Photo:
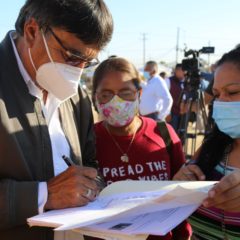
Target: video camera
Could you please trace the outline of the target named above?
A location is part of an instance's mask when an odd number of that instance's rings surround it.
[[[202,49],[198,50],[187,50],[189,51],[184,50],[184,56],[186,57],[193,56],[190,58],[186,58],[182,60],[182,67],[183,71],[187,71],[186,72],[185,86],[191,90],[194,89],[194,90],[199,88],[200,84],[200,66],[199,55],[202,54],[209,54],[214,53],[214,47],[202,47]]]

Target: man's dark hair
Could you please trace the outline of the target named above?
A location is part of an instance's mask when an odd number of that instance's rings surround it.
[[[181,63],[177,63],[179,64],[176,64],[175,69],[180,68],[182,68],[182,64]]]
[[[24,25],[27,20],[31,18],[34,18],[43,30],[47,30],[47,27],[58,27],[76,35],[83,43],[88,45],[92,44],[96,45],[98,49],[102,49],[110,40],[112,36],[113,28],[113,22],[112,17],[108,9],[103,0],[27,0],[25,4],[22,8],[20,12],[17,20],[15,24],[16,30],[21,36],[24,32]]]
[[[151,60],[145,63],[147,64],[144,65],[158,65],[156,61],[153,61]]]
[[[151,61],[153,60],[149,61],[144,65],[150,67],[156,74],[158,71],[158,63],[155,61]]]

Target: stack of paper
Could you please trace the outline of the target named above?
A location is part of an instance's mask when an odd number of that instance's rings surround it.
[[[216,182],[199,181],[195,182],[157,181],[158,182],[148,181],[119,181],[110,185],[103,190],[95,201],[83,207],[65,209],[63,210],[55,210],[44,213],[28,219],[29,226],[37,226],[56,227],[56,230],[73,230],[78,231],[87,235],[105,238],[112,237],[120,239],[121,235],[125,239],[131,239],[131,235],[136,239],[146,239],[147,235],[164,235],[173,229],[190,215],[200,206],[208,191]]]

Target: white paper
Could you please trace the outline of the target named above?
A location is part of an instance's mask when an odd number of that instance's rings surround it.
[[[147,214],[143,214],[130,217],[126,216],[125,218],[111,219],[110,221],[100,222],[101,223],[91,225],[84,229],[91,231],[97,231],[102,232],[106,231],[114,233],[131,234],[142,234],[161,235],[165,235],[175,227],[194,211],[197,209],[196,205],[185,206],[180,208],[176,208],[164,210]],[[173,219],[177,219],[177,221],[173,221]]]
[[[164,235],[179,224],[196,210],[207,196],[207,192],[216,182],[185,182],[163,181],[156,182],[146,181],[122,181],[111,184],[103,190],[97,200],[83,207],[73,208],[61,210],[50,211],[28,219],[29,226],[43,226],[58,227],[57,230],[63,230],[78,229],[82,232],[84,231],[95,232],[104,232],[124,234],[143,234]]]

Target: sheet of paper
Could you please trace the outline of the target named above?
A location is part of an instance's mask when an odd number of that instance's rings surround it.
[[[173,209],[178,209],[174,212],[175,216],[171,218],[172,224],[168,225],[172,228],[188,217],[201,203],[206,196],[208,191],[216,182],[183,182],[163,181],[159,182],[143,181],[120,181],[112,184],[103,190],[97,200],[83,207],[60,210],[50,211],[29,219],[27,220],[31,226],[45,226],[58,227],[57,230],[67,230],[88,227],[91,225],[105,223],[112,221],[118,222],[121,219],[134,219],[140,215],[146,217],[143,219],[147,219],[147,216],[162,211],[169,211]],[[142,233],[153,231],[153,222],[146,221],[146,228]],[[137,232],[132,230],[127,234],[136,234]],[[137,222],[136,222],[131,226],[136,226]],[[159,222],[156,223],[158,226]],[[165,216],[164,214],[160,216]]]
[[[147,214],[143,214],[131,217],[120,218],[115,220],[111,219],[109,221],[99,222],[101,223],[91,225],[83,229],[83,233],[85,229],[86,230],[102,232],[114,233],[131,234],[146,234],[159,235],[163,235],[167,234],[170,230],[174,228],[185,219],[185,217],[190,215],[196,210],[198,206],[194,204],[194,205],[187,206],[183,207],[164,210]]]
[[[62,230],[68,230],[73,228],[77,228],[81,226],[84,226],[107,219],[108,217],[112,217],[128,211],[140,205],[147,203],[151,199],[164,195],[167,191],[163,191],[158,194],[157,192],[144,192],[126,193],[115,195],[111,197],[107,196],[100,197],[95,201],[83,207],[49,211],[31,218],[28,221],[30,226],[36,226],[34,225],[43,226],[57,227],[62,226]]]
[[[131,181],[121,181],[115,182],[109,185],[105,188],[104,188],[100,194],[100,196],[109,196],[107,195],[114,196],[115,194],[126,193],[142,192],[153,191],[165,190],[167,191],[175,189],[178,185],[184,188],[189,189],[201,191],[208,191],[209,187],[210,185],[210,187],[216,183],[217,182],[205,181],[133,181],[129,180]]]

